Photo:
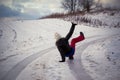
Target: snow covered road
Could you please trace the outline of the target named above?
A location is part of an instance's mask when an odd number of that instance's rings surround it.
[[[81,57],[83,52],[86,51],[86,54],[90,52],[85,50],[92,44],[97,43],[103,39],[105,40],[113,35],[117,34],[116,38],[117,36],[118,41],[120,40],[118,36],[119,36],[119,33],[120,29],[114,28],[98,28],[90,27],[80,24],[82,25],[77,25],[74,33],[71,39],[74,37],[78,36],[80,31],[82,31],[85,35],[86,39],[83,41],[77,44],[77,48],[75,56],[75,60],[71,61],[67,59],[65,63],[58,63],[59,59],[61,59],[59,53],[55,47],[54,48],[55,44],[54,33],[57,32],[61,34],[61,36],[65,36],[67,32],[68,32],[71,25],[71,23],[66,21],[55,19],[46,19],[42,20],[27,20],[20,22],[22,21],[13,21],[6,23],[6,21],[1,22],[0,25],[0,44],[1,42],[0,49],[0,80],[92,80],[91,75],[93,75],[94,74],[90,74],[88,69],[86,69],[87,67],[88,66],[84,67],[83,63],[84,63],[83,59]],[[93,80],[101,80],[97,78]],[[108,49],[105,46],[104,50]],[[114,43],[111,45],[114,47],[113,45]],[[87,74],[88,72],[90,76]],[[116,52],[119,53],[119,52],[120,51]],[[97,54],[97,52],[94,53]],[[96,75],[99,76],[99,74]],[[104,52],[103,55],[104,57]]]
[[[75,60],[73,61],[68,60],[68,63],[70,68],[73,72],[75,77],[76,77],[77,80],[93,80],[90,76],[89,74],[85,69],[82,62],[81,63],[81,59],[82,61],[81,56],[83,52],[89,45],[93,45],[93,44],[98,42],[102,40],[104,40],[109,38],[114,35],[109,36],[105,37],[106,36],[101,37],[103,36],[98,37],[98,34],[95,38],[95,36],[90,36],[92,37],[87,38],[87,40],[91,39],[91,38],[95,40],[87,41],[86,41],[77,47],[75,56]]]
[[[77,50],[75,56],[75,60],[72,61],[68,60],[67,60],[70,70],[72,70],[76,79],[79,80],[93,80],[91,78],[86,72],[82,65],[81,60],[81,55],[82,53],[89,45],[94,43],[100,40],[99,37],[97,40],[95,36],[88,38],[90,39],[92,38],[96,40],[92,40],[88,42],[85,42],[81,45],[77,47]],[[20,73],[21,72],[25,69],[28,65],[29,64],[36,59],[40,57],[43,57],[41,56],[45,54],[46,53],[50,53],[48,52],[52,50],[57,48],[53,47],[52,47],[47,49],[46,49],[30,56],[26,58],[17,64],[9,71],[8,72],[5,76],[4,74],[4,77],[0,80],[16,80],[16,79]],[[51,54],[48,54],[49,57]]]
[[[84,50],[91,44],[93,44],[93,43],[98,41],[99,40],[95,40],[85,43],[81,44],[83,45],[78,46],[76,52],[75,56],[75,60],[73,61],[68,61],[69,66],[72,71],[74,72],[74,76],[75,76],[77,80],[93,80],[88,74],[83,67],[81,60],[81,55]]]
[[[22,70],[24,70],[24,68],[34,60],[37,58],[42,56],[42,54],[43,56],[45,52],[46,53],[55,48],[56,47],[52,47],[41,51],[26,58],[17,64],[9,71],[8,71],[6,75],[3,75],[5,76],[1,79],[0,80],[16,80],[17,76],[19,75]]]

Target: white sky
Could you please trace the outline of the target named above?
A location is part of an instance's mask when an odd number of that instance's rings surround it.
[[[47,15],[51,13],[60,12],[64,11],[63,10],[61,7],[61,1],[63,0],[0,0],[0,4],[3,4],[10,7],[10,8],[14,9],[23,13],[27,13],[31,15],[37,15],[35,16],[43,15]]]
[[[27,14],[38,17],[44,16],[49,14],[59,12],[63,12],[64,11],[61,7],[61,1],[63,0],[0,0],[0,4],[3,4],[9,7],[22,13],[26,13]],[[99,0],[106,5],[103,6],[115,6],[120,7],[119,2],[119,0]]]

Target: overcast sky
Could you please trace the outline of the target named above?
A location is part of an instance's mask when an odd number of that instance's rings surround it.
[[[14,17],[18,16],[26,18],[39,18],[39,17],[48,15],[52,13],[61,12],[65,11],[61,8],[61,1],[63,0],[0,0],[0,17]],[[104,6],[113,6],[120,7],[119,2],[120,4],[120,0],[100,0],[103,5],[104,3]],[[99,0],[94,0],[97,1]]]
[[[18,14],[23,16],[24,14],[26,17],[27,13],[29,16],[32,16],[36,18],[39,17],[47,15],[51,13],[62,12],[63,10],[61,7],[61,0],[0,0],[0,16],[4,16],[5,15],[6,17],[7,13],[6,13],[8,10],[8,13],[12,13],[13,15],[13,12],[15,16],[16,15]]]

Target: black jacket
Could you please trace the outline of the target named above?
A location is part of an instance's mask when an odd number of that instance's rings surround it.
[[[74,31],[75,27],[75,24],[72,24],[72,25],[69,32],[66,36],[67,37],[60,38],[57,42],[56,40],[56,45],[61,55],[62,61],[65,61],[65,54],[69,52],[70,52],[71,48],[68,41],[72,35]]]

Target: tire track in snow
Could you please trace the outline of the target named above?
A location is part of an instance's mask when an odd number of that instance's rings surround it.
[[[76,52],[74,58],[75,56],[75,60],[73,61],[68,60],[70,61],[68,61],[69,67],[73,72],[75,77],[76,77],[77,80],[92,80],[92,79],[86,72],[82,65],[81,59],[81,55],[82,53],[89,45],[94,43],[96,41],[90,41],[92,42],[85,43],[82,45],[78,47],[77,46]]]
[[[8,25],[9,28],[13,31],[14,35],[13,40],[11,41],[15,41],[17,37],[17,34],[16,30],[11,27],[13,25]]]
[[[41,51],[26,58],[17,64],[10,70],[7,72],[8,73],[4,75],[0,80],[16,80],[17,77],[23,69],[25,69],[26,66],[36,59],[40,57],[50,51],[54,49],[55,49],[55,47],[51,47],[47,49]],[[80,49],[76,51],[75,61],[74,59],[74,61],[70,61],[70,59],[68,63],[71,70],[73,70],[73,73],[74,71],[76,75],[75,75],[77,79],[78,80],[93,80],[91,79],[86,79],[90,77],[88,74],[87,76],[87,74],[84,70],[82,64],[80,60],[81,54],[78,53],[82,53],[84,50],[85,49],[86,49],[88,45],[92,44],[97,41],[100,39],[98,39],[94,41],[93,40],[87,43],[84,43],[82,47],[78,46],[77,49]],[[82,72],[82,74],[79,73]],[[82,76],[82,78],[79,77]],[[81,67],[81,72],[80,70]],[[94,35],[93,37],[95,37]],[[92,38],[91,36],[90,38]],[[79,51],[80,50],[82,51]]]
[[[6,27],[5,28],[8,28],[9,31],[11,30],[13,32],[14,36],[13,36],[13,40],[12,40],[13,42],[16,41],[16,38],[17,38],[17,33],[15,29],[12,28],[13,25],[11,23],[8,23],[8,24],[3,22],[2,24],[0,24],[0,26]],[[2,30],[6,31],[7,29],[5,29],[4,28]],[[2,32],[3,33],[3,31]],[[9,25],[8,25],[9,24]],[[1,32],[0,32],[1,33]],[[8,34],[7,35],[8,35]],[[3,36],[3,35],[2,35]],[[4,36],[5,36],[5,35]],[[1,37],[1,36],[0,37]]]
[[[100,39],[96,39],[98,40],[93,40],[89,42],[85,43],[84,43],[81,45],[77,47],[74,58],[76,59],[72,60],[68,60],[68,64],[70,69],[72,70],[73,74],[76,78],[78,80],[92,80],[92,79],[86,72],[82,65],[81,59],[81,55],[84,50],[91,44],[92,44]],[[92,37],[87,38],[87,39],[96,37],[94,36]]]
[[[5,76],[0,79],[1,80],[16,80],[16,79],[19,74],[26,66],[39,57],[40,57],[50,51],[54,49],[55,49],[55,47],[51,47],[49,48],[48,48],[39,52],[28,57],[23,60],[17,64],[10,70],[6,73],[8,74],[3,75]]]
[[[0,39],[3,35],[3,32],[0,28]]]
[[[68,64],[70,69],[72,70],[73,74],[76,78],[78,80],[93,80],[90,76],[85,70],[82,64],[81,59],[81,55],[86,48],[90,45],[100,41],[103,40],[105,40],[111,37],[111,36],[115,36],[117,34],[106,37],[99,38],[95,40],[93,40],[89,42],[84,43],[81,45],[77,47],[76,52],[74,57],[76,58],[73,60],[68,60]],[[96,38],[94,36],[93,37],[89,37],[86,39],[92,38]]]

